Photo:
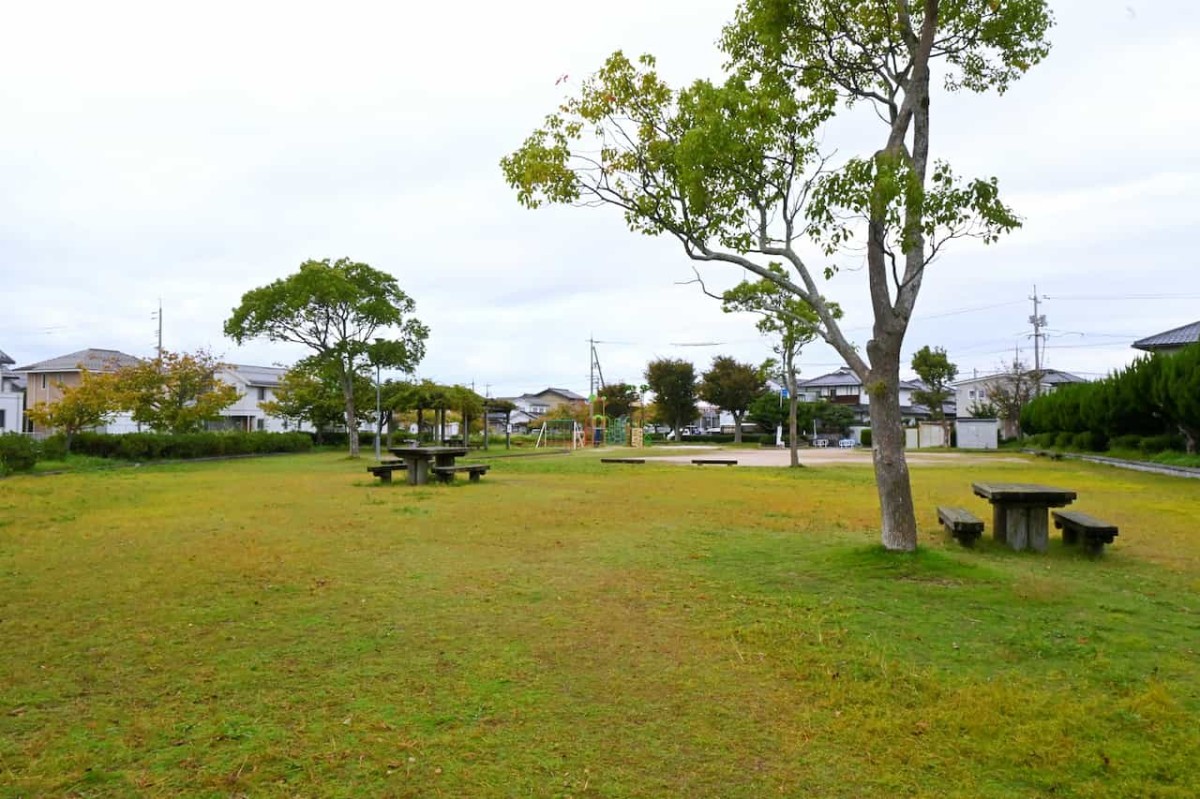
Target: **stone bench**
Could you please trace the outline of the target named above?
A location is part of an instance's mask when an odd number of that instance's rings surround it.
[[[1064,544],[1073,545],[1082,542],[1090,555],[1100,555],[1105,544],[1112,542],[1118,534],[1118,527],[1078,511],[1051,511],[1055,527],[1061,529]]]
[[[368,472],[381,479],[382,483],[388,484],[392,482],[392,473],[395,471],[402,471],[406,470],[406,463],[403,461],[391,461],[381,463],[377,465],[367,467]]]
[[[479,482],[481,476],[487,472],[490,468],[490,464],[463,464],[465,465],[443,466],[431,466],[430,470],[438,479],[441,483],[449,483],[453,481],[456,473],[464,472],[468,474],[470,482]]]
[[[733,459],[705,458],[697,458],[691,460],[691,463],[697,465],[723,465],[732,466],[737,464],[737,460]]]
[[[969,547],[974,545],[976,539],[980,537],[984,530],[984,522],[966,509],[958,507],[938,506],[937,511],[938,520],[949,533],[963,545]]]

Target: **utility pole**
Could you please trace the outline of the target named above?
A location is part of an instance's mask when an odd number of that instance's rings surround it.
[[[157,360],[161,363],[163,355],[163,315],[161,298],[159,298],[158,310],[151,315],[157,319],[157,341],[156,348]]]
[[[1032,297],[1034,313],[1028,318],[1033,327],[1034,359],[1034,396],[1040,396],[1042,379],[1041,360],[1044,353],[1044,342],[1045,334],[1041,332],[1047,323],[1045,315],[1040,314],[1040,298],[1037,292],[1036,284],[1034,284]]]

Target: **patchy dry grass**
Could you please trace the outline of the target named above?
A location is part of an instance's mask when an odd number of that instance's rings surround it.
[[[704,470],[678,466],[605,467],[591,455],[499,460],[479,485],[414,487],[374,485],[361,464],[328,454],[0,480],[0,794],[19,796],[882,796],[1195,796],[1199,767],[1200,491],[1192,482],[1066,462],[913,469],[924,547],[916,556],[887,555],[877,548],[875,488],[868,468]],[[1011,553],[988,542],[964,551],[935,529],[935,504],[987,507],[970,495],[969,482],[984,478],[1047,482],[1079,490],[1079,508],[1120,523],[1122,533],[1103,559],[1094,562],[1054,542],[1045,556]]]

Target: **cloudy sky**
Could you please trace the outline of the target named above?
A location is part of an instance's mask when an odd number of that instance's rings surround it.
[[[0,288],[0,348],[22,364],[93,346],[143,355],[154,351],[157,304],[163,303],[165,347],[179,352],[206,348],[234,363],[288,364],[304,352],[264,341],[238,347],[222,337],[222,323],[246,291],[293,272],[304,259],[347,256],[395,274],[433,333],[418,375],[504,396],[556,385],[587,393],[590,337],[594,336],[605,378],[639,383],[646,361],[660,356],[689,358],[702,369],[719,353],[758,363],[770,353],[750,316],[728,315],[691,285],[691,265],[674,243],[630,234],[612,209],[522,209],[497,165],[612,50],[656,53],[664,76],[676,83],[718,75],[721,58],[714,42],[736,6],[731,0],[532,0],[442,3],[350,2],[42,2],[9,6],[0,35]],[[909,333],[905,357],[925,344],[945,346],[964,375],[992,371],[1019,346],[1027,358],[1034,284],[1049,324],[1047,365],[1093,377],[1130,360],[1132,340],[1200,319],[1200,266],[1194,236],[1200,229],[1200,13],[1194,0],[1057,0],[1052,56],[1004,96],[936,95],[933,148],[966,175],[993,175],[1027,224],[996,246],[961,241],[931,268]],[[863,273],[849,260],[827,292],[845,307],[848,334],[864,344],[871,323]],[[873,146],[880,133],[867,122],[844,122],[825,134],[841,150]],[[801,358],[804,376],[816,376],[840,365],[832,348],[813,343]],[[718,288],[742,279],[731,268],[707,267],[705,279]]]

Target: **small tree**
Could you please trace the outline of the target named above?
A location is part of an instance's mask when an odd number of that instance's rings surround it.
[[[81,368],[79,385],[69,386],[60,382],[56,384],[61,396],[56,403],[39,403],[27,409],[26,414],[34,423],[60,432],[64,435],[68,452],[73,438],[77,433],[104,425],[116,415],[120,405],[114,373],[97,373]]]
[[[726,313],[740,311],[755,313],[761,315],[756,327],[762,334],[776,337],[772,347],[779,359],[781,383],[787,388],[790,462],[793,469],[800,466],[798,452],[799,425],[797,415],[797,361],[803,347],[817,337],[820,325],[819,317],[810,305],[782,288],[778,281],[787,278],[781,264],[771,263],[768,268],[777,278],[773,280],[744,281],[721,295],[722,309]],[[835,303],[827,303],[835,319],[841,319],[841,308]]]
[[[345,425],[349,433],[349,456],[359,457],[358,422],[355,395],[355,376],[371,371],[374,365],[410,372],[423,357],[428,328],[411,316],[416,304],[399,287],[394,277],[365,265],[344,258],[332,263],[328,259],[307,261],[292,275],[246,293],[224,326],[225,334],[240,344],[256,337],[302,344],[314,352],[306,361],[309,365],[335,377],[342,392]],[[392,338],[380,339],[377,334],[391,330]]]
[[[118,400],[124,410],[130,411],[134,421],[146,425],[156,432],[187,433],[203,430],[206,422],[218,419],[221,411],[237,401],[240,394],[235,387],[218,379],[217,372],[224,366],[209,353],[202,350],[194,354],[163,352],[158,358],[123,367],[114,374]]]
[[[1014,357],[1013,361],[987,385],[985,392],[988,402],[995,407],[997,417],[1005,423],[1006,431],[1011,435],[1020,435],[1020,419],[1022,410],[1034,396],[1034,380],[1026,366],[1019,358]]]
[[[946,351],[939,347],[931,349],[927,344],[913,355],[911,366],[925,385],[925,389],[912,392],[913,400],[929,408],[931,420],[941,422],[943,427],[946,445],[951,441],[951,427],[945,416],[944,403],[954,395],[954,390],[949,386],[958,374],[958,367],[949,361]]]
[[[765,389],[765,380],[762,371],[751,364],[741,363],[728,356],[717,356],[713,361],[711,368],[703,374],[699,389],[699,397],[719,408],[732,414],[735,422],[734,443],[742,443],[742,421],[752,403]]]
[[[603,406],[605,415],[612,418],[630,417],[633,409],[638,403],[640,395],[636,386],[622,382],[604,385],[598,393],[603,400]]]
[[[344,399],[340,384],[335,376],[325,374],[316,366],[307,362],[303,362],[286,371],[274,393],[274,399],[258,404],[266,413],[298,422],[306,422],[313,427],[317,441],[321,441],[325,432],[344,424]],[[370,390],[369,380],[359,374],[356,378],[355,394],[360,395]],[[364,422],[374,410],[370,409],[367,413],[357,409],[359,423]]]
[[[679,359],[657,359],[647,365],[645,376],[649,389],[655,394],[655,420],[669,426],[677,439],[683,425],[695,419],[698,414],[695,370],[692,363]]]

